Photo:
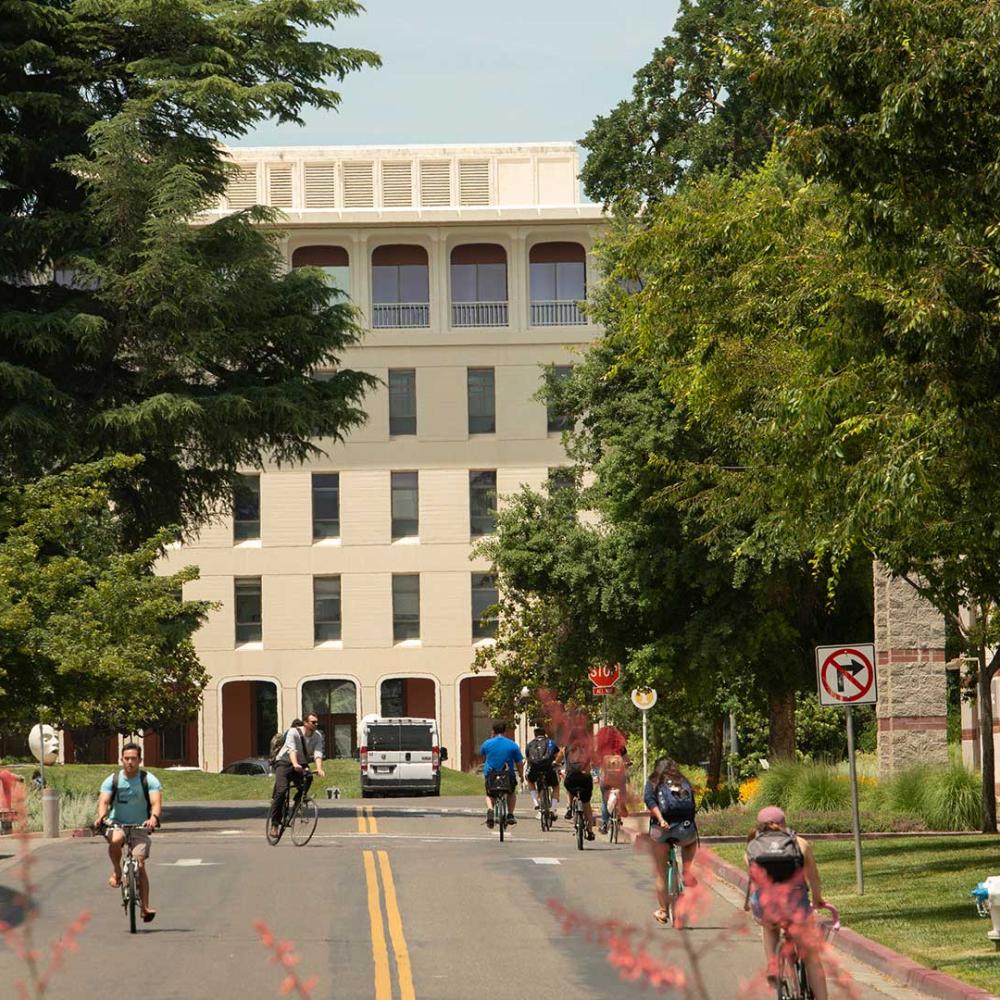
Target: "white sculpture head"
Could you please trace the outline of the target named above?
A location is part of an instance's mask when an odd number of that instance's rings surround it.
[[[59,746],[59,739],[52,727],[46,724],[36,724],[30,731],[28,737],[29,748],[36,759],[47,765],[55,764],[58,760]]]

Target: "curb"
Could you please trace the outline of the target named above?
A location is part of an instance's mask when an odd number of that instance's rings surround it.
[[[842,927],[836,936],[833,946],[883,973],[900,984],[941,1000],[1000,1000],[995,995],[960,981],[941,972],[930,969],[891,949],[875,942],[846,927]],[[702,854],[705,862],[716,875],[742,891],[746,890],[748,879],[746,873],[725,861],[708,848],[702,848]]]

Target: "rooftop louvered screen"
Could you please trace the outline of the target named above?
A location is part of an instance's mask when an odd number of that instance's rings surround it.
[[[304,169],[305,193],[305,208],[335,208],[335,200],[336,168],[334,163],[329,164],[306,164]]]
[[[408,161],[399,162],[385,161],[382,165],[382,203],[384,207],[409,207],[413,204],[412,181],[412,164]]]
[[[257,203],[257,172],[256,165],[248,165],[240,168],[229,183],[227,190],[227,202],[229,207],[235,209],[243,209],[251,207]]]
[[[279,208],[291,208],[293,203],[292,198],[292,166],[289,164],[271,165],[268,172],[269,182],[269,195],[268,199],[269,205]]]
[[[373,163],[367,162],[344,161],[343,166],[344,190],[344,207],[349,208],[371,208],[374,204],[373,177]]]
[[[489,160],[467,160],[459,162],[459,202],[461,206],[484,206],[489,204]]]
[[[450,161],[420,161],[420,204],[425,207],[446,206],[451,205],[451,180],[450,176],[451,166]]]

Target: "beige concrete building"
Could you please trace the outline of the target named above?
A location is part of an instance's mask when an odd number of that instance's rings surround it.
[[[362,311],[368,331],[362,344],[344,353],[344,365],[372,372],[383,384],[366,399],[367,422],[342,445],[320,440],[326,455],[306,466],[264,469],[247,477],[247,491],[234,512],[167,557],[168,568],[196,563],[202,575],[186,595],[219,603],[197,637],[198,652],[211,676],[197,724],[164,736],[149,762],[185,761],[213,771],[236,759],[262,753],[274,729],[308,710],[319,713],[329,755],[348,755],[355,749],[359,719],[371,712],[436,717],[451,766],[470,768],[490,723],[481,698],[490,680],[470,672],[476,644],[491,641],[479,612],[495,599],[488,564],[469,558],[478,536],[490,532],[492,497],[540,484],[565,461],[558,427],[535,397],[544,365],[572,365],[576,349],[599,335],[577,307],[595,273],[591,250],[603,220],[599,206],[579,202],[577,149],[570,142],[525,145],[238,149],[231,154],[241,168],[219,213],[261,202],[281,209],[287,217],[285,250],[288,266],[320,265]]]

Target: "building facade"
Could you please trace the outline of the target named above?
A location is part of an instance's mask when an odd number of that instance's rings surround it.
[[[231,152],[240,169],[218,213],[262,202],[285,212],[283,247],[288,266],[318,265],[360,310],[368,333],[339,360],[381,380],[366,399],[367,422],[341,444],[319,439],[324,455],[306,465],[248,470],[232,516],[221,517],[164,559],[166,571],[197,564],[201,577],[186,587],[186,596],[217,604],[195,640],[210,679],[197,722],[147,740],[148,762],[198,764],[209,771],[265,751],[272,732],[308,710],[319,714],[329,756],[349,756],[356,747],[359,719],[368,713],[436,717],[451,767],[472,768],[490,723],[482,698],[492,679],[471,672],[477,644],[491,642],[492,624],[481,614],[497,597],[489,565],[472,554],[475,543],[491,531],[496,497],[543,484],[565,461],[558,421],[536,397],[546,365],[571,367],[580,349],[600,334],[578,308],[596,274],[591,250],[603,223],[599,206],[580,203],[573,143],[455,147],[237,149]]]

